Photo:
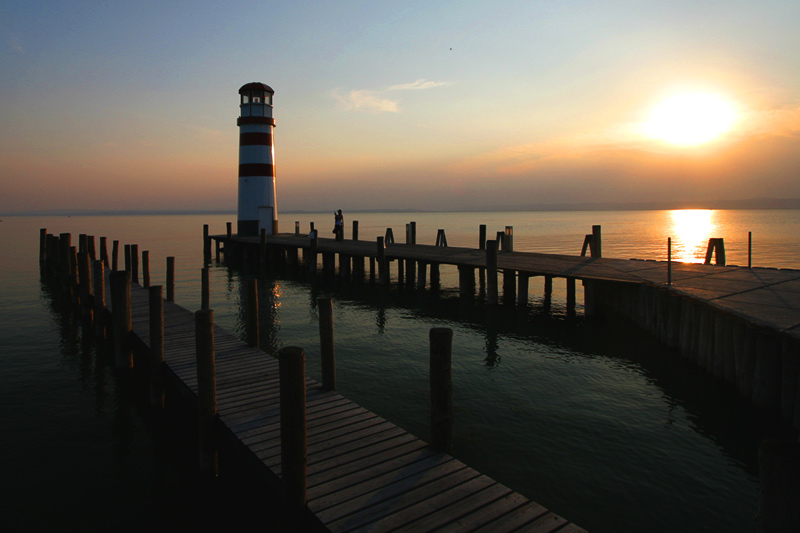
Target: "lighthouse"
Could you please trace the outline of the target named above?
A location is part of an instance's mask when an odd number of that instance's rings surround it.
[[[259,235],[263,228],[268,235],[277,233],[278,222],[277,213],[273,137],[275,121],[272,117],[272,100],[274,92],[268,85],[256,81],[244,85],[239,89],[240,101],[240,115],[237,121],[240,134],[239,153],[238,214],[237,232],[240,236]]]

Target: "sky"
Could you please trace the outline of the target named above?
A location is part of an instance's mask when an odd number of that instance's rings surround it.
[[[565,0],[515,1],[296,1],[76,1],[0,0],[0,213],[103,210],[236,210],[238,159],[238,88],[251,81],[263,82],[274,88],[275,148],[278,210],[489,210],[537,205],[618,202],[665,202],[702,204],[759,197],[800,198],[800,8],[798,0],[610,0],[599,2]]]

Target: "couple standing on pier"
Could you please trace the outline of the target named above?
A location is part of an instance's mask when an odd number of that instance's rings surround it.
[[[333,232],[337,241],[343,240],[344,230],[344,224],[342,210],[339,208],[338,212],[334,212],[335,222]]]

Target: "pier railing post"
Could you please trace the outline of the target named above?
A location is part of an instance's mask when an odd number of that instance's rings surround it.
[[[215,430],[215,426],[217,411],[215,366],[214,319],[213,309],[195,311],[195,331],[197,375],[198,407],[199,470],[203,477],[216,477],[218,470]]]
[[[497,240],[488,240],[486,243],[486,260],[487,294],[486,296],[488,305],[496,305],[498,302],[498,286],[497,263]]]
[[[430,383],[431,405],[431,446],[434,450],[448,453],[452,453],[452,431],[453,417],[451,364],[453,331],[449,328],[432,328],[429,333],[430,343]]]
[[[203,227],[203,231],[204,261],[209,262],[211,258],[211,240],[209,236],[209,225],[204,223]]]
[[[307,459],[305,357],[303,347],[284,347],[278,353],[280,385],[281,464],[281,477],[286,506],[294,516],[306,505],[306,481]]]
[[[153,408],[160,409],[164,407],[164,389],[163,376],[164,354],[164,310],[163,289],[161,285],[149,286],[149,322],[150,344],[150,401]]]
[[[321,358],[322,384],[324,389],[332,391],[336,389],[335,353],[333,309],[331,298],[318,298],[319,319]]]
[[[131,244],[125,244],[123,248],[124,252],[124,270],[131,272]]]
[[[133,354],[131,342],[132,321],[131,314],[131,278],[130,271],[113,271],[110,275],[112,307],[113,311],[112,315],[115,361],[118,370],[129,369],[133,367]]]
[[[601,229],[601,225],[592,225],[592,235],[591,258],[602,258],[602,244]]]
[[[259,347],[259,313],[258,290],[258,283],[257,279],[247,279],[246,326],[246,334],[248,346],[255,347]]]
[[[171,256],[166,258],[166,300],[174,303],[175,291],[175,257]]]
[[[358,239],[359,222],[357,220],[353,220],[352,223],[352,240],[357,241]]]

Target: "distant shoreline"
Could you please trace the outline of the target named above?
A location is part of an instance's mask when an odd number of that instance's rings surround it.
[[[743,200],[724,200],[713,202],[613,202],[591,203],[549,204],[538,204],[515,206],[454,209],[432,210],[384,208],[364,209],[343,209],[350,213],[400,213],[503,212],[616,211],[672,210],[687,209],[732,210],[746,209],[751,210],[774,209],[800,209],[800,198],[756,198]],[[62,210],[39,210],[23,212],[10,212],[0,213],[0,217],[27,216],[116,216],[125,215],[129,216],[166,215],[235,215],[236,210],[181,210],[177,211],[165,210]],[[323,213],[325,209],[290,209],[280,212],[288,214]]]

